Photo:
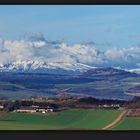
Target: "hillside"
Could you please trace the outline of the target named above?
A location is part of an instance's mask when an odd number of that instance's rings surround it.
[[[125,94],[125,92],[131,88],[135,87],[140,85],[140,76],[134,73],[129,72],[122,70],[117,69],[108,67],[109,68],[101,68],[91,69],[87,71],[80,74],[73,75],[65,74],[66,75],[58,74],[36,73],[20,73],[4,72],[0,72],[0,98],[7,98],[11,99],[18,98],[29,98],[33,96],[34,96],[57,97],[65,95],[83,97],[92,96],[98,98],[121,99],[126,100],[131,99],[134,97],[133,96]]]

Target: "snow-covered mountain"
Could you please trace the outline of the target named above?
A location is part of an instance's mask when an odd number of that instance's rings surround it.
[[[137,69],[131,69],[127,71],[134,73],[139,74],[140,74],[140,68],[135,68]]]
[[[95,68],[96,67],[93,67],[79,63],[71,64],[73,63],[62,63],[58,62],[57,64],[57,62],[53,63],[47,63],[43,61],[35,60],[36,61],[29,60],[31,61],[17,61],[10,64],[0,65],[0,72],[22,72],[37,73],[41,73],[58,74],[76,74],[87,71],[87,70]]]
[[[0,72],[5,72],[22,73],[40,73],[57,74],[79,74],[87,71],[93,69],[99,69],[99,67],[94,67],[80,63],[74,63],[56,62],[49,62],[49,63],[42,60],[30,60],[26,61],[16,61],[12,63],[1,65],[0,66]],[[125,71],[128,72],[140,74],[140,69],[124,69],[116,67],[112,67],[112,68]]]

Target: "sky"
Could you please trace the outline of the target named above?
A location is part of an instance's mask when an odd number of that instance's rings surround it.
[[[140,27],[139,29],[140,23],[140,6],[134,5],[129,6],[127,5],[84,5],[26,5],[16,5],[18,6],[10,5],[4,5],[6,6],[0,5],[0,37],[4,39],[20,39],[31,34],[35,34],[39,33],[44,35],[46,39],[51,40],[63,40],[68,43],[76,43],[88,41],[92,41],[96,43],[98,47],[105,48],[112,47],[129,47],[140,44]]]
[[[18,60],[33,59],[31,58],[38,59],[36,58],[42,59],[46,61],[62,61],[71,62],[75,63],[78,62],[94,66],[112,66],[130,68],[139,68],[140,66],[140,5],[15,5],[1,5],[0,8],[0,64],[8,63],[9,62]],[[33,35],[43,35],[46,40],[53,41],[58,40],[64,42],[57,48],[46,48],[47,44],[43,45],[39,45],[44,42],[38,42],[40,49],[38,52],[38,44],[34,43],[30,41],[26,41],[27,38]],[[84,42],[94,42],[94,47],[77,45]],[[63,54],[60,58],[60,53]],[[65,42],[67,44],[62,44]]]

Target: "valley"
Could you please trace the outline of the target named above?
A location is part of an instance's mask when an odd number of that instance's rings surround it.
[[[36,96],[36,97],[40,96],[41,97],[57,97],[67,95],[67,96],[88,97],[93,97],[103,99],[103,98],[108,99],[114,99],[131,100],[134,96],[134,94],[136,91],[138,95],[139,90],[140,80],[140,75],[122,70],[120,70],[112,68],[95,68],[97,69],[92,69],[82,73],[73,75],[67,75],[65,74],[61,75],[57,74],[37,73],[18,73],[4,72],[0,72],[0,99],[4,98],[7,99],[12,99],[17,98],[15,99],[30,98]]]

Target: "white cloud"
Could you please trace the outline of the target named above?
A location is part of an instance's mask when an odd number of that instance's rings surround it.
[[[105,56],[109,59],[118,59],[116,60],[121,59],[124,57],[124,51],[121,49],[115,48],[111,48],[113,49],[110,49],[105,52]]]
[[[77,62],[93,66],[111,66],[132,67],[139,67],[140,61],[140,47],[136,46],[137,47],[125,48],[114,48],[108,49],[105,51],[98,50],[95,46],[91,46],[80,44],[68,45],[64,43],[59,44],[55,45],[44,41],[39,40],[35,41],[23,40],[13,40],[15,41],[7,40],[2,40],[1,38],[0,43],[0,64],[5,64],[17,61],[36,60],[42,60],[48,62],[60,62],[75,63]]]

